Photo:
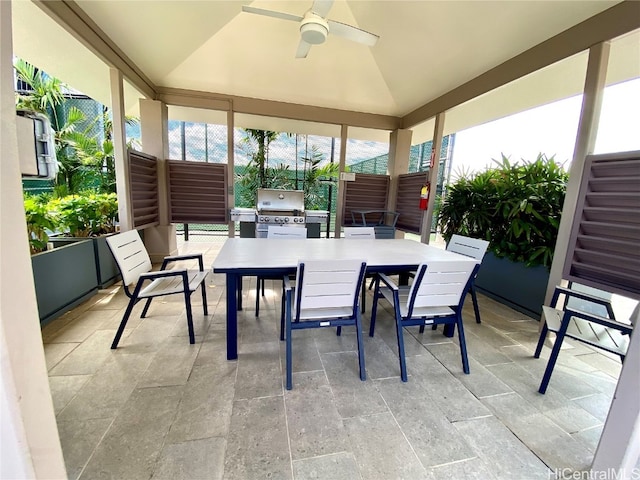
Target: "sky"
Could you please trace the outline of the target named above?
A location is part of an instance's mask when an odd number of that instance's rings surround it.
[[[556,160],[564,162],[569,166],[573,153],[582,100],[582,94],[560,101],[539,107],[482,125],[458,132],[456,136],[452,162],[452,177],[462,169],[477,171],[492,163],[491,159],[500,159],[502,152],[513,161],[522,159],[534,160],[540,152],[548,157],[555,156]],[[605,90],[598,134],[594,153],[602,153],[619,151],[640,150],[640,78],[608,87]]]

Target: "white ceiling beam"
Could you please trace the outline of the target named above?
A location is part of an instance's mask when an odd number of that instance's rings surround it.
[[[153,83],[136,65],[84,12],[73,0],[53,0],[49,1],[37,0],[32,0],[34,4],[55,20],[71,34],[109,66],[122,72],[123,76],[136,88],[148,98],[155,99],[156,93],[156,87]]]

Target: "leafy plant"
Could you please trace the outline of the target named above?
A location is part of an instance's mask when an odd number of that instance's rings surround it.
[[[24,204],[29,240],[31,255],[45,250],[49,239],[48,232],[55,230],[55,225],[47,206],[47,196],[29,196],[24,199]]]
[[[83,195],[73,195],[51,200],[48,205],[58,229],[66,235],[74,237],[84,237],[95,236],[114,232],[118,209],[117,198],[115,193],[103,194],[96,194],[90,193]]]
[[[326,204],[325,195],[323,184],[328,182],[335,183],[339,175],[339,164],[329,163],[323,166],[320,165],[324,158],[316,145],[311,146],[311,156],[301,158],[305,163],[303,185],[305,208],[311,210],[324,208]]]
[[[568,174],[554,158],[539,154],[534,162],[525,161],[521,164],[512,164],[503,154],[500,161],[492,160],[497,166],[472,176],[463,176],[447,188],[447,193],[440,210],[439,221],[444,238],[448,241],[453,234],[458,234],[485,239],[490,242],[489,250],[499,257],[504,257],[516,262],[523,262],[528,266],[543,265],[549,268],[552,260],[568,178]]]

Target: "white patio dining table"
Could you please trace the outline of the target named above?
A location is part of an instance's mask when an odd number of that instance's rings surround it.
[[[239,283],[243,276],[265,276],[284,275],[295,272],[299,260],[328,259],[361,259],[367,262],[367,273],[393,273],[415,270],[419,264],[434,261],[453,261],[478,263],[475,259],[412,240],[403,239],[286,239],[228,238],[213,263],[213,272],[226,274],[226,314],[227,360],[237,359],[237,312],[239,305],[236,295]]]

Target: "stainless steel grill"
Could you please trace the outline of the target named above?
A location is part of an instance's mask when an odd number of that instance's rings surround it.
[[[279,225],[304,226],[305,222],[304,199],[304,192],[299,190],[258,189],[257,194],[256,229],[256,238],[262,238],[267,236],[268,225]]]
[[[230,217],[232,221],[255,223],[255,235],[260,238],[267,236],[268,225],[304,226],[308,224],[322,224],[327,223],[329,216],[329,211],[313,210],[304,210],[304,192],[299,190],[257,189],[256,209],[246,208],[234,208],[230,210]]]

